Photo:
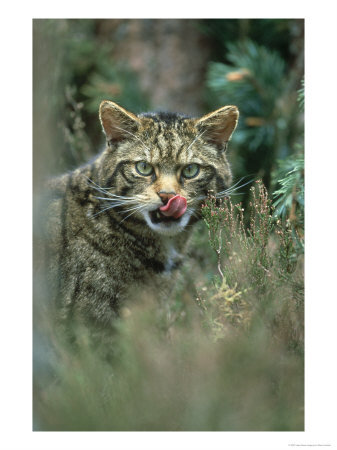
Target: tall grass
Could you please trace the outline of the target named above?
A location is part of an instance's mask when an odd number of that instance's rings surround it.
[[[250,211],[243,211],[241,205],[235,205],[228,199],[220,202],[211,196],[203,207],[204,222],[195,230],[190,255],[171,298],[161,301],[148,295],[127,304],[110,335],[93,340],[89,329],[77,329],[77,348],[69,345],[55,329],[46,304],[47,291],[39,290],[36,295],[35,320],[34,430],[93,431],[216,431],[300,431],[304,429],[303,262],[297,253],[290,227],[274,216],[267,193],[259,181],[252,189]]]

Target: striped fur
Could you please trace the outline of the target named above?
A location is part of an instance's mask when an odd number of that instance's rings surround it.
[[[152,289],[157,293],[172,290],[173,275],[182,260],[192,225],[200,218],[200,207],[209,190],[220,193],[229,188],[232,180],[230,167],[226,155],[226,147],[238,119],[237,107],[227,106],[198,119],[171,113],[147,113],[134,115],[112,102],[104,101],[100,107],[100,118],[107,140],[106,149],[92,162],[50,182],[50,189],[52,197],[48,211],[49,265],[56,301],[62,318],[70,320],[93,320],[97,323],[109,327],[124,301],[135,293]],[[162,203],[160,192],[170,193],[186,197],[188,210],[178,219],[161,221],[157,212]],[[197,164],[199,172],[194,178],[185,178],[184,169],[191,164]],[[136,166],[137,162],[146,162],[152,173],[146,177],[138,172]]]

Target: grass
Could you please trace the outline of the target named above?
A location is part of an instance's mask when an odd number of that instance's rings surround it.
[[[304,388],[303,257],[298,253],[292,229],[274,215],[267,192],[259,181],[252,189],[250,211],[243,211],[241,205],[234,205],[228,199],[220,202],[210,196],[203,209],[204,222],[195,230],[190,256],[182,272],[174,294],[166,303],[146,297],[129,304],[116,324],[114,332],[99,346],[94,345],[87,329],[76,329],[79,340],[76,349],[70,348],[56,332],[43,301],[47,293],[40,290],[36,293],[35,330],[34,430],[72,431],[304,431]],[[108,361],[102,355],[107,348],[112,351]]]

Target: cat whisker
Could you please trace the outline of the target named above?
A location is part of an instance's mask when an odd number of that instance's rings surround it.
[[[136,196],[131,197],[121,196],[113,194],[108,193],[106,193],[112,197],[111,200],[112,201],[117,200],[124,201],[128,202],[127,201],[131,202],[132,201],[137,202],[144,199],[143,196],[138,195]]]
[[[126,213],[127,212],[136,210],[140,210],[146,207],[146,205],[138,205],[133,207],[122,211],[122,213]]]
[[[187,152],[195,142],[204,134],[206,130],[204,130],[204,131],[198,134],[190,144],[187,149]]]
[[[96,196],[93,198],[100,200],[102,200],[107,201],[111,203],[112,202],[116,203],[118,205],[131,204],[135,202],[137,200],[138,202],[138,199],[125,199],[122,197],[120,198],[124,200],[104,197],[96,197]]]
[[[242,193],[238,192],[234,192],[241,188],[247,185],[253,181],[253,179],[248,181],[244,184],[238,185],[241,181],[245,179],[247,177],[242,177],[240,180],[226,190],[218,192],[215,196],[215,198],[232,197],[230,196],[238,195],[242,195]],[[208,198],[208,195],[203,195],[193,198],[194,199],[192,200],[196,202],[204,200]]]
[[[131,200],[138,201],[140,200],[140,196],[136,197],[134,196],[132,197],[122,196],[109,192],[108,191],[112,188],[104,188],[96,184],[94,181],[87,177],[88,181],[93,185],[92,188],[103,194],[108,195],[111,197],[124,200]],[[106,198],[104,199],[108,200],[110,199]]]
[[[124,222],[125,220],[134,214],[138,211],[141,211],[146,208],[146,205],[141,205],[140,207],[136,208],[127,216],[123,219],[120,223]]]
[[[106,211],[112,208],[112,206],[108,206],[110,207],[105,207],[107,208],[102,209],[98,212],[90,216],[90,219],[92,219]]]
[[[124,206],[124,204],[123,203],[120,203],[116,204],[110,205],[102,209],[98,212],[95,214],[90,217],[93,218],[106,211],[120,206]],[[135,206],[134,208],[131,208],[127,210],[121,211],[122,212],[127,212],[133,210],[140,209],[139,206]]]
[[[249,184],[252,183],[253,179],[246,182],[246,183],[239,185],[239,184],[245,177],[244,177],[239,180],[239,181],[229,188],[216,194],[216,198],[219,198],[227,196],[229,197],[233,195],[241,195],[240,193],[236,193],[234,192]]]
[[[95,183],[93,180],[88,177],[86,177],[90,184],[91,184],[99,190],[104,191],[109,190],[109,188],[104,188]]]
[[[135,197],[129,197],[117,195],[109,192],[107,192],[107,190],[100,189],[95,187],[92,187],[96,190],[101,193],[105,195],[107,195],[113,199],[133,200],[137,200],[137,198]]]
[[[187,153],[194,143],[204,134],[206,130],[202,131],[204,132],[199,133],[186,149],[186,153]]]
[[[124,132],[132,136],[137,140],[141,142],[145,149],[150,152],[150,148],[146,146],[142,140],[137,136],[129,131],[115,125],[114,128],[115,128]]]
[[[198,212],[190,208],[187,208],[187,213],[188,211],[191,215],[192,216],[193,216],[198,219],[200,217],[200,213],[199,215]]]
[[[202,196],[200,196],[193,199],[193,200],[197,202],[203,200],[207,198],[209,196],[204,195]]]
[[[108,210],[112,209],[119,206],[123,206],[121,205],[110,205],[102,209],[98,212],[91,216],[91,218],[93,218]]]
[[[122,210],[121,213],[124,213],[135,210],[144,208],[145,207],[144,205],[134,204],[135,202],[127,201],[115,201],[112,199],[107,198],[103,197],[95,197],[95,198],[110,202],[108,203],[110,203],[114,202],[111,204],[92,216],[93,217],[94,217],[108,210],[118,207],[124,206],[128,206],[129,208],[130,209],[124,210]],[[138,204],[138,199],[137,202]],[[132,206],[133,203],[134,205]]]

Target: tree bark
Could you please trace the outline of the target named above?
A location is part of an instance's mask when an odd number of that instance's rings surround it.
[[[204,113],[203,102],[203,87],[206,70],[211,50],[209,39],[200,32],[200,21],[189,19],[115,19],[113,20],[99,20],[97,24],[97,34],[114,40],[113,60],[127,65],[138,74],[141,88],[148,97],[152,108],[156,110],[168,110],[186,113],[192,115],[198,115]]]

